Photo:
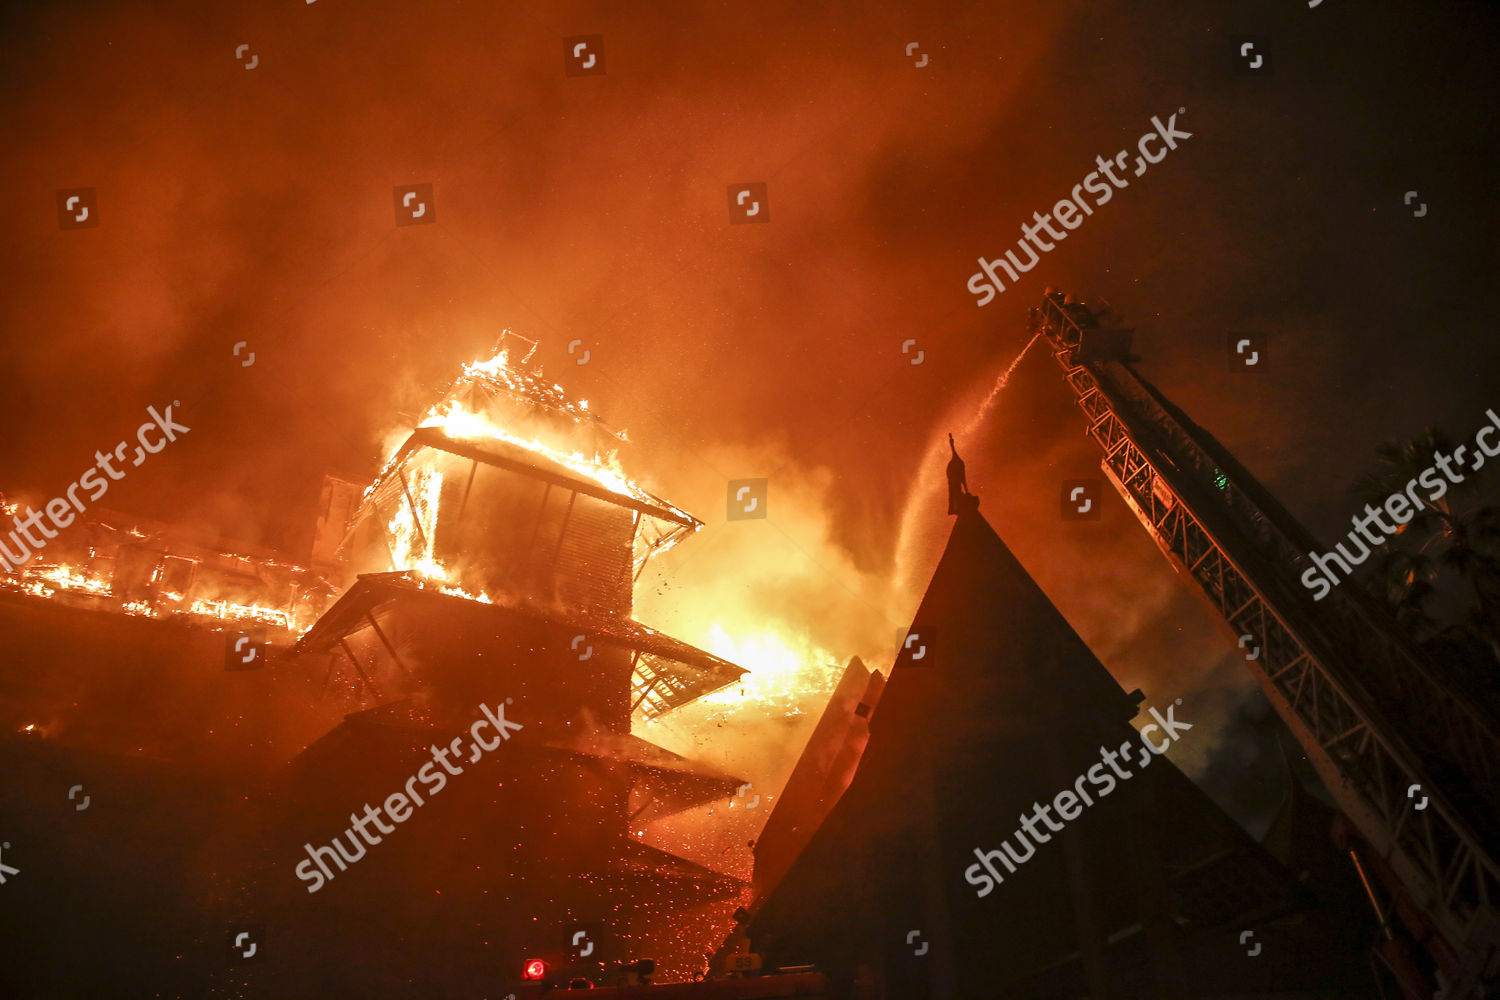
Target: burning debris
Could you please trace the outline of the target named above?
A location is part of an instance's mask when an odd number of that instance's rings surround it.
[[[214,630],[238,623],[266,626],[289,638],[308,628],[337,592],[336,574],[310,569],[266,554],[238,552],[195,538],[180,529],[103,510],[81,515],[76,527],[50,544],[45,559],[37,558],[0,577],[0,590],[60,601],[70,606],[143,617],[179,620]],[[13,514],[21,506],[0,496],[0,510]]]

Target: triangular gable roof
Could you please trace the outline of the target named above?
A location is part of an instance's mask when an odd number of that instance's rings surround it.
[[[1289,879],[1277,863],[1165,758],[1155,758],[1076,818],[984,899],[964,876],[979,850],[995,850],[1018,828],[1019,815],[1069,787],[1100,759],[1099,748],[1141,739],[1130,724],[1139,700],[1119,687],[976,509],[961,511],[911,629],[916,638],[899,656],[871,727],[870,741],[853,783],[784,879],[759,907],[748,927],[753,946],[778,964],[811,962],[833,972],[872,966],[893,996],[991,996],[1001,984],[1080,988],[1080,907],[1115,949],[1133,950],[1140,974],[1161,974],[1161,962],[1183,969],[1182,955],[1153,955],[1154,968],[1139,961],[1150,937],[1141,926],[1166,927],[1171,904],[1185,905],[1205,929],[1232,919],[1263,919],[1290,906]],[[928,945],[919,959],[908,937],[915,928]],[[1248,894],[1223,899],[1224,886],[1247,884]]]

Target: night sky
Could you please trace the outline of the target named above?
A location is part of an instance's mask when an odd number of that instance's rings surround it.
[[[856,652],[882,670],[931,570],[949,520],[933,508],[908,566],[897,566],[898,539],[927,449],[960,428],[1026,342],[1025,314],[1048,285],[1109,301],[1135,326],[1139,370],[1225,445],[1329,545],[1359,508],[1348,492],[1380,442],[1439,424],[1466,441],[1500,402],[1495,314],[1495,7],[1476,3],[1064,3],[529,5],[278,0],[274,3],[59,3],[9,8],[0,27],[1,236],[0,241],[0,490],[45,502],[166,402],[193,431],[112,489],[107,506],[305,557],[323,474],[371,478],[388,435],[430,404],[461,363],[488,355],[503,327],[539,339],[544,371],[631,435],[627,466],[652,489],[708,522],[642,582],[639,617],[681,634],[703,625],[703,602],[722,605],[728,623],[774,622],[841,661]],[[1059,519],[1060,482],[1098,476],[1099,456],[1054,362],[1039,348],[1025,359],[982,428],[958,442],[984,514],[1121,684],[1163,702],[1182,696],[1209,725],[1181,743],[1181,764],[1200,773],[1251,686],[1231,637],[1179,580],[1113,492],[1096,523]],[[977,263],[1014,247],[1021,226],[1178,108],[1177,128],[1192,134],[983,309],[965,286]],[[770,477],[768,520],[724,524],[726,480]],[[769,224],[731,225],[726,188],[747,181],[767,184]],[[395,226],[392,189],[431,183],[436,224]],[[98,228],[60,229],[57,190],[95,187]],[[567,76],[564,37],[603,35],[605,74]],[[1242,331],[1268,338],[1264,371],[1232,373],[1225,338]],[[1269,73],[1236,72],[1241,35],[1268,49]]]

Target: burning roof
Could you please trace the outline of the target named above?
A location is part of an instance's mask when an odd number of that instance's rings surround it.
[[[308,628],[339,587],[321,572],[286,561],[264,551],[236,551],[218,540],[199,537],[180,528],[101,510],[81,515],[74,527],[13,573],[0,574],[0,589],[60,601],[78,607],[150,618],[172,619],[216,629],[230,623],[256,625],[294,635]],[[20,507],[0,497],[0,511],[15,513]]]
[[[608,428],[582,401],[570,401],[558,386],[521,364],[512,364],[505,336],[491,359],[468,364],[393,454],[366,490],[342,551],[361,570],[411,571],[451,585],[450,593],[479,600],[494,600],[497,590],[533,591],[541,576],[556,577],[564,541],[582,546],[572,564],[613,565],[615,537],[627,522],[596,507],[600,503],[627,513],[630,581],[638,577],[647,560],[702,526],[698,519],[647,491],[625,475],[616,452],[625,435]],[[610,526],[585,544],[572,520],[581,496],[597,502],[589,518]],[[482,533],[465,524],[481,469],[493,470],[480,485],[488,530]],[[517,580],[515,551],[524,551],[521,562],[546,556],[535,544],[549,538],[554,542],[550,568],[544,575],[529,565]],[[472,566],[476,556],[482,563],[499,548],[508,548],[507,566]],[[373,563],[359,555],[360,545],[376,550]],[[505,525],[494,523],[493,510],[505,510]]]

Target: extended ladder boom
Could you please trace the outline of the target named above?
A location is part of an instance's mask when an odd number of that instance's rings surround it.
[[[1175,568],[1196,583],[1236,636],[1250,636],[1260,653],[1246,664],[1292,731],[1342,810],[1389,865],[1458,957],[1462,972],[1451,996],[1476,996],[1500,959],[1500,872],[1493,853],[1500,840],[1500,743],[1494,722],[1444,682],[1382,606],[1348,582],[1317,603],[1299,581],[1319,544],[1213,437],[1192,422],[1135,372],[1128,359],[1129,331],[1100,324],[1102,317],[1052,291],[1031,315],[1032,329],[1044,333],[1104,455],[1101,467]],[[1416,810],[1414,786],[1430,803]]]

